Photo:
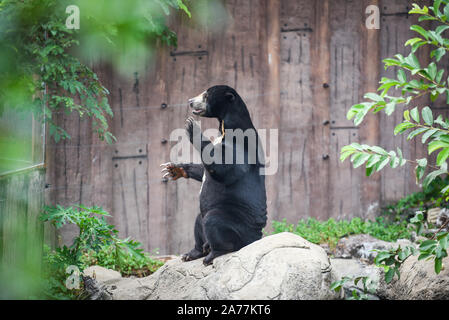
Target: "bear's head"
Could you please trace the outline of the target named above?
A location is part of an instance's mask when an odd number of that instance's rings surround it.
[[[216,118],[221,121],[222,120],[226,121],[227,120],[234,122],[233,119],[240,119],[249,117],[248,111],[242,99],[234,89],[225,85],[220,85],[211,87],[199,95],[188,100],[189,105],[192,109],[192,113],[203,117]]]

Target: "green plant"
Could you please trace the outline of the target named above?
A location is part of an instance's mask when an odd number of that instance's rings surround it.
[[[0,115],[5,108],[32,111],[38,119],[46,122],[49,127],[49,133],[57,141],[71,136],[55,121],[56,114],[76,112],[81,117],[90,117],[94,128],[100,137],[110,143],[115,139],[108,127],[108,120],[113,114],[107,99],[109,92],[101,83],[97,75],[85,62],[93,58],[112,63],[117,67],[129,63],[130,58],[127,48],[132,48],[139,51],[140,60],[147,58],[158,41],[170,45],[176,45],[176,35],[165,26],[165,18],[170,12],[170,8],[180,9],[190,16],[189,11],[182,0],[162,0],[154,1],[132,0],[126,2],[117,0],[97,1],[80,0],[75,3],[80,9],[81,26],[79,30],[66,28],[66,7],[74,3],[67,0],[0,0]]]
[[[375,113],[384,110],[387,115],[391,115],[395,110],[397,105],[404,105],[403,120],[394,130],[395,135],[410,131],[407,137],[408,141],[421,135],[421,143],[426,144],[429,155],[438,150],[435,164],[430,164],[427,158],[412,160],[403,158],[402,151],[398,148],[394,151],[387,151],[378,146],[371,146],[364,144],[353,143],[341,149],[341,162],[350,157],[354,168],[365,164],[367,176],[382,169],[388,164],[393,168],[410,163],[415,164],[415,174],[417,183],[422,180],[422,184],[425,189],[439,176],[448,174],[447,161],[449,154],[449,119],[444,119],[441,115],[435,118],[431,109],[425,105],[420,111],[418,106],[412,107],[418,97],[429,95],[432,102],[436,101],[441,94],[446,96],[445,104],[449,104],[449,78],[446,77],[444,68],[438,69],[438,63],[449,49],[449,39],[443,35],[449,27],[449,0],[434,0],[432,7],[422,6],[415,3],[409,13],[419,15],[419,22],[429,20],[434,21],[438,26],[433,30],[426,30],[423,26],[413,25],[409,28],[419,36],[408,40],[405,45],[411,45],[411,52],[407,57],[397,54],[394,58],[384,59],[385,68],[396,67],[398,71],[395,79],[382,78],[378,93],[367,93],[364,97],[369,101],[352,106],[347,115],[348,120],[354,118],[354,122],[357,126],[362,122],[367,113],[371,111]],[[440,272],[443,258],[447,256],[447,251],[449,236],[447,232],[440,232],[442,228],[430,238],[421,243],[418,251],[421,259],[434,259],[436,273]],[[378,254],[377,262],[386,266],[386,280],[391,281],[396,273],[399,277],[399,266],[411,253],[411,249],[399,249],[394,252],[382,252]],[[430,63],[423,67],[415,54],[423,46],[430,47]],[[418,235],[422,230],[423,214],[419,211],[411,222],[417,225]],[[445,184],[440,193],[445,196],[444,200],[448,200],[449,184]],[[401,91],[399,96],[392,96],[388,93],[392,87]],[[430,172],[426,174],[428,167]]]
[[[425,6],[421,7],[415,3],[409,13],[420,15],[419,21],[432,20],[440,24],[435,30],[427,30],[418,25],[413,25],[409,28],[420,35],[409,40],[404,44],[412,47],[410,54],[406,58],[397,53],[394,58],[384,59],[385,68],[394,67],[398,68],[397,79],[383,77],[380,81],[381,85],[378,89],[379,93],[368,93],[363,97],[371,101],[357,104],[351,107],[347,114],[348,119],[354,118],[355,125],[359,125],[370,110],[374,113],[384,110],[387,115],[391,115],[395,110],[397,105],[411,106],[419,96],[429,95],[432,102],[436,100],[440,95],[446,95],[446,103],[449,104],[449,80],[443,79],[445,69],[438,69],[437,64],[449,49],[449,41],[442,35],[449,27],[449,5],[447,0],[435,0],[432,7]],[[387,151],[380,147],[354,143],[341,149],[341,162],[350,157],[355,168],[365,164],[367,176],[382,169],[388,164],[393,168],[404,165],[408,162],[416,165],[415,169],[417,182],[423,178],[426,168],[434,169],[423,179],[423,187],[427,186],[439,175],[447,174],[447,165],[446,161],[449,155],[449,120],[439,116],[435,119],[431,109],[425,105],[420,112],[416,105],[415,107],[404,111],[404,121],[396,126],[394,134],[401,134],[413,128],[406,139],[410,140],[422,134],[421,142],[427,144],[429,155],[438,149],[442,149],[437,156],[436,165],[429,165],[427,159],[408,160],[403,158],[402,151],[398,148],[394,151]],[[433,47],[430,56],[432,61],[426,66],[421,66],[415,52],[425,45]],[[389,91],[393,88],[400,90],[400,96],[390,96]],[[442,190],[443,194],[448,190],[447,186]],[[406,72],[411,73],[408,78]],[[439,9],[443,3],[442,11]]]
[[[449,175],[444,178],[438,177],[427,186],[422,188],[422,190],[408,195],[402,198],[395,203],[390,205],[383,209],[382,213],[388,216],[392,216],[397,220],[405,219],[409,216],[414,216],[417,211],[424,211],[430,208],[437,207],[448,207],[448,202],[445,200],[445,196],[441,194],[441,190],[449,184]]]
[[[353,282],[356,287],[361,280],[362,286],[363,286],[360,294],[358,290],[354,289],[351,292],[351,296],[346,299],[349,300],[369,300],[369,294],[374,294],[377,288],[377,284],[371,278],[367,276],[361,276],[353,278],[345,276],[341,279],[332,283],[330,289],[335,291],[340,292],[344,284],[348,282]]]
[[[48,281],[45,291],[46,296],[53,298],[78,298],[83,290],[71,290],[66,288],[65,281],[68,276],[66,272],[67,267],[72,265],[78,267],[82,271],[87,267],[94,264],[120,271],[124,275],[146,276],[155,271],[163,264],[161,261],[150,258],[143,250],[140,243],[129,238],[123,239],[118,238],[118,231],[105,220],[110,216],[107,212],[98,207],[89,207],[81,206],[65,208],[59,205],[55,207],[46,207],[41,216],[41,221],[50,221],[57,229],[67,224],[75,224],[79,229],[79,233],[70,246],[58,247],[53,251],[47,249],[44,259],[45,275]]]
[[[374,260],[375,266],[383,268],[384,272],[384,278],[386,283],[390,283],[394,279],[395,275],[400,279],[400,267],[404,261],[412,255],[419,255],[417,260],[425,260],[434,259],[434,270],[437,275],[441,272],[443,264],[443,259],[448,256],[447,251],[449,247],[448,232],[442,231],[449,223],[448,219],[429,239],[421,240],[418,248],[411,246],[406,246],[403,248],[400,246],[387,250],[374,250],[378,252]],[[410,221],[415,227],[417,234],[421,235],[423,231],[424,216],[422,212],[418,211]],[[339,280],[331,284],[331,289],[337,292],[340,291],[343,284],[351,280],[351,277],[344,277]],[[353,291],[353,299],[362,299],[363,298]],[[374,286],[370,292],[370,293],[374,293],[376,287]],[[364,284],[364,293],[366,293],[366,287]],[[368,280],[367,281],[372,282],[372,280]]]
[[[350,220],[341,220],[337,221],[332,218],[322,222],[310,217],[306,220],[301,220],[295,225],[287,223],[285,218],[281,221],[272,221],[273,233],[278,233],[286,231],[297,234],[309,241],[316,244],[325,243],[329,244],[330,248],[334,248],[340,238],[353,234],[368,234],[385,241],[395,241],[401,238],[411,238],[411,233],[407,226],[407,221],[389,223],[384,217],[378,217],[373,221],[364,221],[357,217]]]

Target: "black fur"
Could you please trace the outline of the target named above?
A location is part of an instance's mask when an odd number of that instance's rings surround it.
[[[200,181],[205,176],[200,195],[200,212],[195,223],[195,248],[183,256],[184,261],[193,260],[205,256],[204,263],[211,264],[214,258],[223,254],[238,250],[262,237],[262,229],[266,224],[266,202],[265,177],[259,174],[259,170],[263,165],[258,157],[255,164],[251,164],[248,160],[248,144],[245,142],[245,155],[243,164],[235,164],[236,156],[236,145],[234,141],[227,141],[225,135],[221,143],[215,145],[210,154],[221,151],[223,162],[225,158],[226,150],[234,149],[234,164],[221,164],[216,163],[204,164],[180,164],[190,178]],[[215,86],[207,89],[207,100],[206,111],[202,116],[218,118],[220,129],[254,129],[258,137],[245,104],[235,90],[227,86]],[[191,141],[199,138],[193,136],[197,125],[192,117],[186,120],[186,131]],[[202,141],[198,151],[202,151],[212,143],[200,133]]]

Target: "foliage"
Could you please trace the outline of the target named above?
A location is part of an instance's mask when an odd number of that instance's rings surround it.
[[[278,233],[286,231],[297,234],[309,241],[316,244],[327,243],[333,249],[340,238],[353,234],[368,234],[379,239],[386,241],[395,241],[402,238],[410,238],[411,234],[407,226],[407,222],[403,221],[398,223],[388,223],[384,217],[377,217],[375,221],[364,221],[356,217],[349,221],[345,220],[341,220],[337,221],[332,218],[322,222],[310,217],[306,220],[301,220],[295,225],[287,223],[285,218],[281,221],[272,221],[273,233]]]
[[[400,277],[399,267],[410,255],[418,255],[418,260],[426,259],[427,260],[434,259],[434,269],[436,274],[439,274],[442,268],[442,259],[448,256],[447,251],[449,244],[449,233],[442,230],[444,226],[443,226],[428,239],[420,241],[418,249],[412,246],[407,246],[404,248],[398,247],[398,248],[385,251],[379,251],[374,261],[376,265],[384,268],[385,274],[385,281],[388,283],[392,281],[395,274]],[[421,235],[423,230],[424,216],[422,212],[417,212],[415,217],[410,220],[415,226],[417,234]]]
[[[411,246],[399,247],[386,250],[374,250],[378,252],[374,260],[376,266],[383,268],[385,282],[389,283],[394,279],[395,275],[400,279],[400,267],[404,261],[412,255],[419,255],[417,260],[434,260],[434,270],[437,275],[441,272],[443,265],[443,259],[448,256],[447,251],[449,247],[449,233],[443,230],[449,222],[449,219],[432,236],[427,239],[420,241],[418,248]],[[423,213],[419,211],[410,221],[415,227],[417,235],[421,235],[424,229],[423,225],[425,222]],[[348,277],[343,278],[331,284],[331,289],[339,292],[343,284],[353,279]],[[352,291],[352,296],[347,299],[358,299],[356,300],[366,299],[367,287],[364,283],[364,294],[360,295],[356,292]],[[373,293],[377,288],[374,284],[368,292]],[[364,280],[371,284],[373,280]]]
[[[395,203],[388,206],[381,212],[386,215],[392,215],[397,221],[408,217],[409,216],[414,216],[416,211],[424,211],[430,208],[437,207],[447,207],[448,203],[445,198],[441,193],[441,190],[449,184],[449,175],[444,178],[438,177],[427,186],[422,188],[422,190],[408,195],[402,198]]]
[[[407,58],[398,53],[392,58],[384,59],[385,68],[394,67],[398,69],[396,79],[382,78],[377,93],[368,93],[363,97],[370,101],[352,106],[346,115],[348,119],[354,118],[355,125],[359,125],[369,111],[376,113],[382,110],[389,116],[393,113],[397,105],[405,105],[403,116],[404,120],[395,127],[394,131],[395,135],[409,132],[406,140],[411,140],[421,135],[421,143],[426,144],[429,155],[438,150],[435,164],[430,164],[427,158],[412,160],[404,159],[401,149],[387,151],[380,147],[355,143],[345,146],[341,149],[341,162],[350,157],[354,168],[365,164],[367,176],[382,169],[388,164],[393,168],[404,165],[408,162],[415,165],[416,182],[422,181],[423,188],[428,187],[437,177],[448,173],[447,162],[449,155],[449,119],[439,116],[435,118],[431,109],[427,106],[420,108],[415,105],[416,99],[429,94],[433,103],[441,96],[446,96],[445,104],[449,104],[449,80],[444,68],[438,68],[438,63],[449,49],[449,41],[443,33],[449,28],[449,0],[434,0],[432,6],[419,5],[415,3],[409,13],[419,15],[419,22],[430,20],[435,22],[438,26],[433,30],[427,30],[419,25],[413,25],[409,28],[419,35],[407,41],[404,45],[411,46],[411,51]],[[419,254],[419,259],[433,259],[436,273],[440,273],[442,266],[442,259],[447,256],[448,234],[440,229],[431,238],[421,242],[417,251],[410,247],[379,252],[375,261],[377,265],[382,266],[385,270],[385,281],[391,282],[395,274],[400,277],[399,267],[411,254]],[[415,53],[424,46],[430,47],[430,61],[426,66],[422,66]],[[415,224],[418,235],[423,231],[424,216],[422,212],[417,212],[411,222]],[[445,184],[441,191],[444,196],[444,200],[448,201],[449,184]],[[388,95],[392,87],[400,91],[400,96]],[[432,169],[429,173],[425,174],[428,168]]]
[[[436,177],[447,173],[447,159],[449,155],[449,120],[439,116],[435,118],[430,107],[424,106],[420,111],[418,106],[411,108],[419,97],[429,95],[432,102],[436,101],[440,95],[446,96],[446,104],[449,104],[449,80],[443,68],[439,69],[437,64],[449,49],[449,40],[444,37],[444,33],[449,27],[449,0],[436,0],[431,7],[414,4],[409,13],[419,15],[419,21],[431,20],[439,25],[433,30],[427,30],[419,25],[413,25],[409,28],[419,35],[407,41],[404,45],[411,46],[411,51],[407,58],[398,53],[392,58],[384,59],[385,68],[394,67],[398,69],[396,78],[383,77],[380,82],[379,93],[368,93],[363,97],[370,101],[360,103],[351,107],[347,114],[348,119],[354,118],[355,125],[359,125],[369,111],[376,113],[382,110],[389,116],[395,111],[397,105],[405,105],[406,109],[403,113],[404,121],[396,126],[394,131],[395,135],[409,132],[407,139],[410,140],[421,135],[421,142],[427,144],[429,155],[440,149],[435,165],[428,164],[428,159],[407,160],[403,158],[402,152],[399,148],[389,151],[377,146],[360,145],[356,143],[343,147],[341,151],[341,161],[349,157],[355,168],[366,163],[366,176],[371,175],[374,171],[379,171],[388,164],[393,168],[404,165],[408,162],[414,164],[417,183],[423,179],[423,187],[428,186]],[[430,46],[431,50],[430,56],[431,62],[423,67],[415,54],[422,46]],[[389,91],[393,88],[401,91],[399,96],[390,95]],[[433,170],[424,177],[427,168]],[[447,193],[449,187],[442,189],[442,193]]]
[[[341,279],[332,283],[330,289],[335,291],[340,292],[344,284],[348,282],[352,282],[356,287],[361,280],[362,286],[362,291],[360,294],[358,290],[354,289],[351,292],[351,296],[346,299],[349,300],[368,300],[369,297],[368,294],[374,294],[377,288],[377,284],[372,279],[367,276],[361,276],[353,278],[345,276]]]
[[[67,0],[0,0],[0,116],[4,108],[13,108],[17,110],[32,110],[36,117],[48,124],[50,134],[57,142],[62,138],[69,138],[68,133],[56,124],[55,116],[59,113],[77,112],[80,117],[92,117],[93,127],[100,137],[110,143],[115,139],[108,129],[108,120],[113,114],[107,99],[109,92],[100,82],[96,73],[89,68],[83,60],[90,58],[101,58],[103,62],[129,64],[130,56],[125,54],[125,49],[130,47],[140,51],[141,60],[146,57],[145,53],[158,41],[171,45],[176,45],[176,35],[165,26],[165,17],[170,13],[169,8],[180,9],[190,16],[189,11],[182,0],[163,0],[153,1],[133,0],[124,2],[119,0],[97,1],[79,0],[76,4],[80,9],[80,29],[67,29],[66,24],[66,6],[74,4]]]
[[[163,263],[157,260],[151,259],[143,250],[140,243],[129,238],[123,239],[118,238],[118,231],[105,220],[111,215],[99,207],[88,207],[82,206],[65,208],[59,205],[55,207],[46,207],[41,216],[41,220],[51,222],[57,229],[67,224],[75,224],[80,229],[71,246],[58,247],[53,251],[47,250],[44,259],[45,265],[44,269],[48,284],[44,294],[51,298],[78,298],[83,291],[77,290],[70,290],[66,288],[65,281],[67,277],[66,268],[71,265],[78,267],[81,271],[91,265],[98,265],[119,271],[124,275],[132,275],[145,276],[157,270]]]

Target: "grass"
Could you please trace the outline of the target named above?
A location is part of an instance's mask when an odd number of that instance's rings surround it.
[[[351,235],[360,234],[368,234],[383,241],[393,242],[399,239],[404,238],[409,239],[412,231],[407,228],[407,221],[389,223],[384,217],[379,217],[372,221],[369,220],[365,221],[357,217],[350,220],[341,220],[329,219],[325,221],[319,221],[313,218],[303,219],[299,221],[296,225],[287,223],[286,219],[279,221],[272,221],[273,230],[272,234],[283,232],[291,232],[298,235],[311,242],[317,244],[327,243],[330,248],[334,248],[340,238]]]

